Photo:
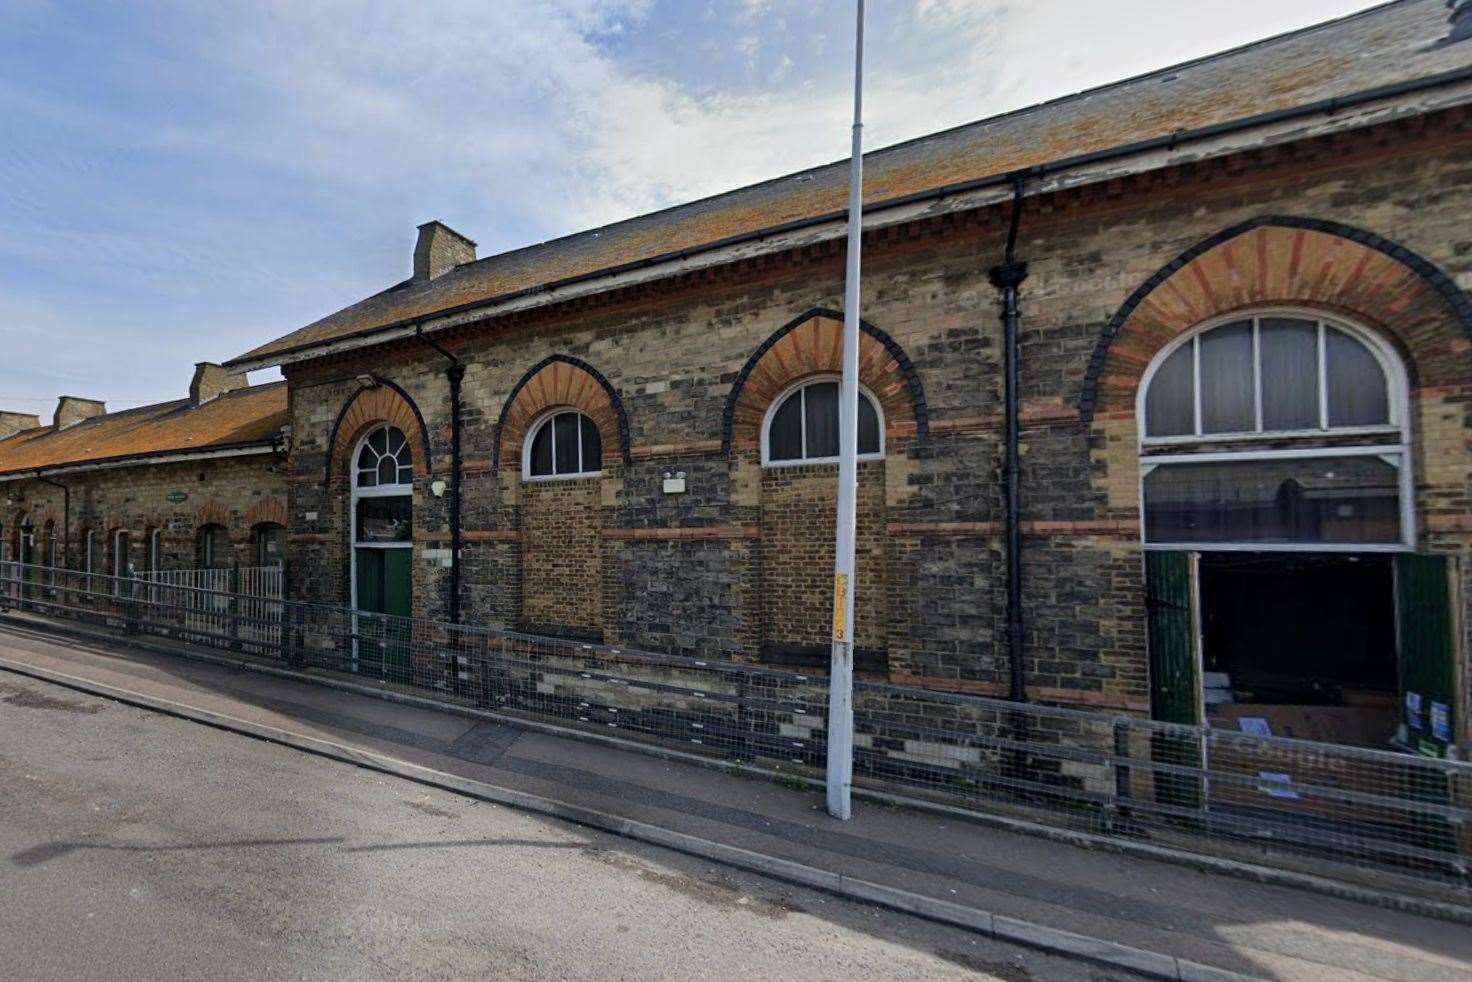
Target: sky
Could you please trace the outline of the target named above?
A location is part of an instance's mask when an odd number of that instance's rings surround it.
[[[477,241],[482,257],[847,156],[853,51],[853,0],[223,0],[202,4],[192,0],[0,0],[0,408],[50,415],[60,393],[106,399],[111,410],[184,396],[195,361],[229,359],[407,277],[417,224],[438,218]],[[1113,0],[869,0],[864,146],[871,149],[1165,66],[1365,8],[1365,0]]]

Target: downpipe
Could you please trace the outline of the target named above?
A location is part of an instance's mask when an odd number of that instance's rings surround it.
[[[420,324],[416,329],[416,338],[450,361],[445,373],[449,388],[451,408],[451,460],[449,517],[451,546],[449,621],[456,624],[461,622],[461,566],[462,534],[461,495],[462,483],[462,389],[465,367],[459,358],[424,333]]]

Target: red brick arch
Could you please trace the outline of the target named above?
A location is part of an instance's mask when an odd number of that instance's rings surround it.
[[[328,480],[348,480],[352,453],[363,436],[373,428],[383,424],[393,425],[404,434],[412,452],[414,476],[419,479],[429,474],[429,458],[426,430],[417,409],[404,392],[396,386],[384,382],[373,387],[362,389],[352,397],[340,415],[335,427],[328,467]]]
[[[759,442],[762,422],[771,402],[792,384],[809,376],[841,373],[843,325],[839,315],[813,314],[782,330],[748,365],[729,405],[729,446],[755,446]],[[904,358],[887,339],[870,328],[860,332],[859,381],[876,397],[883,409],[886,428],[890,434],[917,432],[917,381]]]
[[[227,506],[216,499],[209,499],[198,506],[195,513],[195,527],[197,531],[207,525],[219,525],[228,529],[231,524],[231,514]]]
[[[1344,313],[1382,330],[1407,356],[1408,366],[1423,384],[1458,384],[1472,350],[1462,311],[1436,271],[1422,259],[1378,237],[1317,222],[1278,220],[1250,224],[1213,237],[1162,269],[1133,294],[1105,330],[1086,379],[1081,404],[1084,414],[1132,412],[1140,378],[1156,355],[1180,334],[1223,314],[1266,305],[1303,306]]]
[[[278,498],[273,497],[259,499],[252,504],[245,514],[245,527],[251,529],[263,523],[272,523],[284,526],[288,525],[288,512],[284,501]]]
[[[617,396],[606,381],[589,366],[575,359],[564,357],[553,357],[534,367],[517,386],[502,412],[497,441],[501,466],[520,468],[523,445],[530,426],[548,410],[565,407],[576,409],[587,415],[598,429],[601,439],[604,470],[616,464],[627,451],[627,428]]]

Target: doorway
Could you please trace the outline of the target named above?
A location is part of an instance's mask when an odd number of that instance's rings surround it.
[[[1200,577],[1202,685],[1207,718],[1216,726],[1333,743],[1389,748],[1399,724],[1395,570],[1393,557],[1385,554],[1217,552],[1200,554]]]

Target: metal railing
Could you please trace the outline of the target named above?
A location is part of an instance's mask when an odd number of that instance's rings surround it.
[[[1013,814],[1047,824],[1425,892],[1465,903],[1472,899],[1472,763],[1152,721],[1128,715],[1076,710],[860,681],[855,690],[855,786],[972,811]],[[744,764],[804,781],[821,777],[825,756],[826,679],[752,664],[714,661],[312,604],[268,600],[194,586],[128,579],[0,562],[0,606],[218,648],[303,669],[413,690],[437,700]]]

